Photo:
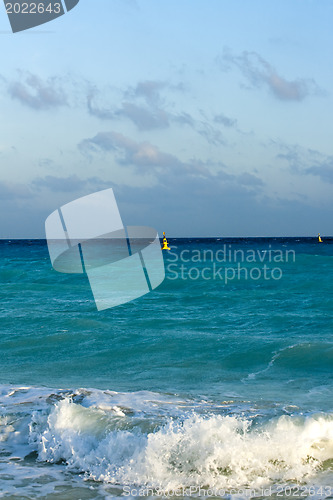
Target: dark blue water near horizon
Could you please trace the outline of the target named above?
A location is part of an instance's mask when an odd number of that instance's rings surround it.
[[[333,439],[333,287],[333,238],[325,238],[322,244],[315,238],[170,238],[171,252],[163,252],[167,279],[152,292],[129,303],[98,313],[86,276],[60,274],[52,269],[45,240],[0,240],[0,385],[2,444],[5,459],[0,464],[7,475],[14,478],[6,483],[8,494],[35,495],[47,498],[58,488],[68,492],[67,473],[79,472],[94,483],[89,498],[102,498],[116,494],[111,488],[135,484],[161,488],[199,484],[228,489],[235,486],[252,487],[305,484],[332,487]],[[44,491],[37,466],[54,463],[52,489]],[[39,481],[24,483],[24,473],[28,466]],[[79,475],[75,477],[75,489],[89,491]],[[16,467],[9,458],[17,456]]]

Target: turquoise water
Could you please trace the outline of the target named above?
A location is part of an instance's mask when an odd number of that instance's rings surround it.
[[[316,489],[311,498],[328,498],[333,491],[333,323],[332,314],[333,238],[320,244],[313,238],[257,238],[253,239],[171,239],[172,251],[164,253],[167,278],[156,290],[132,302],[98,313],[87,280],[83,275],[65,275],[52,270],[45,241],[0,241],[1,346],[0,383],[0,469],[1,491],[10,498],[106,498],[127,493],[124,487],[153,488],[149,495],[177,487],[219,488],[218,496],[230,498],[232,488],[255,489],[237,497],[265,496],[261,488],[267,488],[280,499],[279,489],[289,487],[302,498],[311,485]]]

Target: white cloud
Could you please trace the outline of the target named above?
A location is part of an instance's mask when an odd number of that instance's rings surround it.
[[[318,94],[320,90],[314,79],[298,78],[290,80],[280,75],[274,67],[257,53],[253,52],[244,51],[239,55],[234,55],[226,48],[223,53],[218,59],[221,69],[225,71],[229,69],[233,66],[238,68],[251,86],[257,88],[265,86],[272,92],[275,97],[281,100],[292,101],[300,101],[304,99],[309,95],[314,94]]]

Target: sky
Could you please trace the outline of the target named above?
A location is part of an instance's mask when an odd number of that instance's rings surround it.
[[[84,195],[112,187],[125,225],[149,225],[171,237],[298,236],[333,235],[333,151],[332,128],[333,106],[333,4],[330,0],[91,0],[80,0],[79,4],[64,16],[36,28],[13,34],[2,1],[0,8],[0,238],[44,238],[44,221],[49,214],[64,204]]]

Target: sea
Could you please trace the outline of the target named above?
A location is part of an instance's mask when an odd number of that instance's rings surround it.
[[[103,311],[98,311],[86,276],[82,274],[62,274],[52,268],[45,240],[0,240],[0,497],[8,499],[72,500],[126,498],[223,498],[227,499],[274,498],[333,499],[333,238],[323,238],[323,244],[315,238],[170,238],[170,251],[163,251],[165,278],[161,285],[140,298]]]

